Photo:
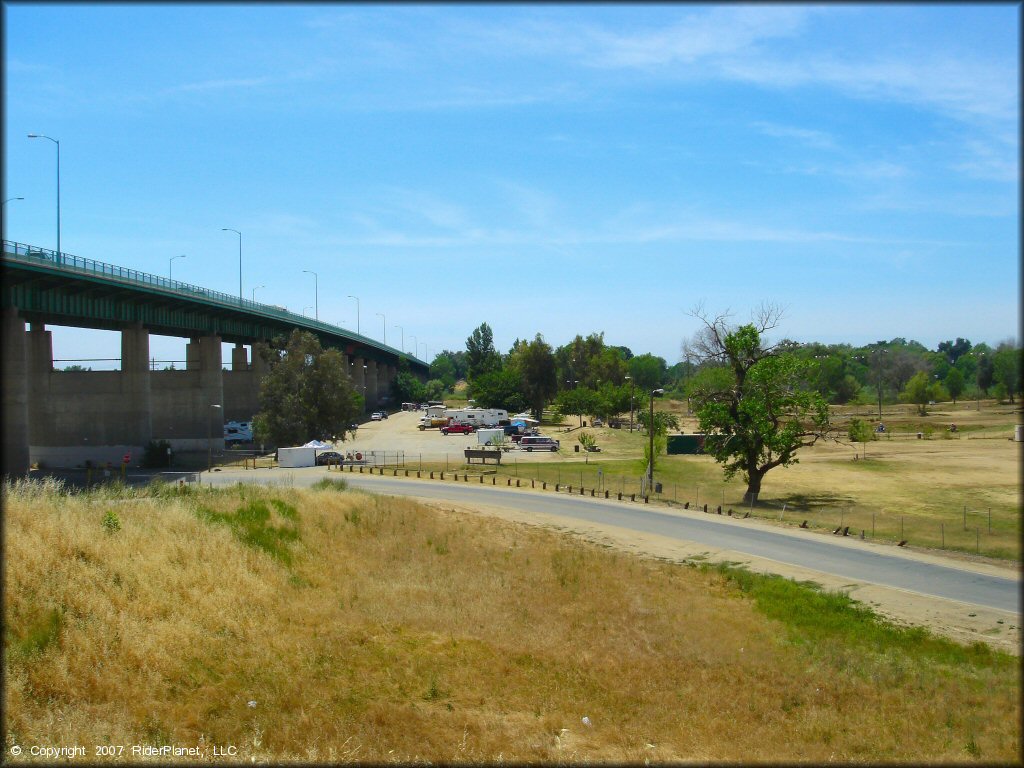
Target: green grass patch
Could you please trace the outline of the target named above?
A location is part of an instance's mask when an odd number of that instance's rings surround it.
[[[54,607],[38,620],[28,625],[21,637],[15,641],[15,646],[22,655],[27,656],[41,653],[57,641],[64,623],[63,610]]]
[[[227,526],[239,540],[248,546],[264,551],[287,566],[291,566],[292,558],[290,545],[299,539],[298,520],[298,512],[295,507],[279,499],[250,498],[232,513],[222,513],[204,506],[199,506],[196,511],[197,517],[208,523]],[[271,506],[285,522],[276,526],[272,523]]]
[[[752,598],[758,611],[786,626],[789,641],[805,648],[814,656],[837,660],[830,649],[845,648],[841,665],[847,668],[851,656],[869,657],[890,656],[895,653],[903,658],[950,667],[986,668],[1012,673],[1017,669],[1017,660],[1011,655],[994,650],[982,643],[962,645],[935,635],[922,627],[902,627],[893,625],[842,593],[822,590],[808,583],[800,583],[778,576],[753,573],[745,569],[721,564],[711,566],[701,564],[701,570],[712,569],[723,576],[744,594]]]
[[[346,480],[329,478],[323,478],[311,486],[313,490],[322,491],[344,491],[348,489],[348,484]]]

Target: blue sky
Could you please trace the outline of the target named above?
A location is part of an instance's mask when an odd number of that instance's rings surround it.
[[[173,255],[174,278],[234,294],[239,285],[237,229],[243,232],[243,294],[313,314],[313,270],[319,274],[319,317],[355,330],[357,295],[362,333],[409,350],[463,349],[469,332],[486,320],[501,351],[539,332],[555,347],[582,333],[604,331],[606,342],[679,361],[681,342],[699,327],[688,312],[699,303],[743,321],[764,301],[786,307],[778,335],[804,341],[864,343],[901,336],[929,345],[959,336],[995,344],[1019,328],[1020,8],[1016,5],[362,5],[54,5],[7,3],[5,13],[4,198],[25,197],[5,205],[5,238],[50,248],[56,245],[55,146],[25,135],[40,132],[61,141],[61,247],[68,253],[165,275]],[[115,335],[55,329],[56,358],[117,356]],[[153,339],[154,357],[183,360],[183,340]]]

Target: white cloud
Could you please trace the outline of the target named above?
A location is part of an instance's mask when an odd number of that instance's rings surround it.
[[[800,32],[813,9],[797,7],[782,7],[735,6],[690,14],[684,20],[665,29],[638,33],[622,33],[592,30],[590,35],[593,45],[586,59],[589,65],[601,67],[663,67],[678,64],[691,64],[701,60],[745,52],[763,40],[794,36]]]
[[[769,122],[760,121],[752,124],[752,127],[766,135],[776,138],[791,139],[810,147],[820,149],[834,149],[836,145],[833,136],[827,133],[816,130],[782,125]]]
[[[275,82],[275,78],[263,76],[261,77],[237,78],[220,78],[181,84],[166,89],[166,93],[183,92],[194,92],[232,89],[247,89],[262,86]]]

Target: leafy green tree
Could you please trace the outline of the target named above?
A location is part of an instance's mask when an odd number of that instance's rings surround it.
[[[648,353],[633,357],[628,364],[630,374],[637,388],[647,391],[660,387],[665,380],[667,369],[666,360]]]
[[[578,335],[568,344],[558,348],[555,352],[559,388],[571,388],[580,385],[593,389],[597,387],[599,381],[609,380],[618,381],[617,377],[624,376],[624,372],[613,359],[621,357],[617,352],[607,357],[602,333],[590,333],[586,338]],[[608,370],[609,365],[613,366],[613,370]]]
[[[486,372],[473,379],[470,385],[470,391],[478,407],[507,409],[510,413],[521,411],[527,407],[528,403],[521,390],[521,380],[517,371],[510,369],[504,369]]]
[[[947,374],[944,383],[946,389],[955,404],[957,399],[962,393],[965,387],[965,381],[963,373],[957,368],[951,368]]]
[[[442,353],[436,357],[430,366],[430,378],[440,380],[446,389],[452,389],[458,378],[456,365],[454,360],[451,355]]]
[[[604,382],[596,393],[593,415],[606,421],[616,417],[621,414],[630,410],[631,391],[628,385],[615,385],[610,382]]]
[[[848,427],[848,435],[851,442],[859,442],[864,444],[864,455],[866,459],[866,443],[871,440],[875,439],[875,434],[871,428],[870,424],[858,418],[852,418]]]
[[[927,374],[921,371],[913,376],[907,383],[900,398],[905,402],[916,404],[918,409],[918,414],[922,416],[927,415],[927,403],[932,399],[931,382]]]
[[[555,358],[551,346],[546,343],[539,332],[531,342],[520,344],[512,364],[519,374],[521,383],[520,388],[535,418],[540,419],[545,406],[558,392]]]
[[[1014,403],[1014,395],[1022,389],[1021,375],[1022,371],[1021,358],[1022,350],[1015,348],[1011,342],[1002,342],[992,357],[993,367],[993,376],[995,383],[1003,385],[1010,403]]]
[[[424,387],[424,396],[422,401],[439,401],[443,399],[444,394],[447,389],[442,381],[437,379],[430,379]]]
[[[467,377],[469,381],[487,373],[499,370],[501,366],[501,357],[494,347],[493,338],[493,332],[485,321],[471,333],[466,342]]]
[[[583,387],[578,387],[574,389],[564,390],[556,397],[555,406],[558,412],[563,415],[578,415],[581,428],[583,416],[593,413],[597,404],[597,395],[593,390]]]
[[[677,430],[680,428],[678,417],[667,411],[654,410],[654,427],[655,435],[666,435],[670,429]],[[640,407],[636,414],[636,418],[638,425],[646,431],[648,428],[648,422],[650,419],[650,411],[644,407]]]
[[[972,346],[970,341],[959,337],[954,341],[945,341],[938,344],[937,351],[943,354],[951,365],[955,365],[960,357],[971,351]]]
[[[779,345],[767,346],[762,341],[762,333],[775,327],[781,315],[778,309],[766,306],[758,313],[754,322],[735,328],[728,326],[725,314],[709,319],[700,307],[692,313],[705,324],[690,345],[704,361],[724,364],[728,373],[728,386],[721,387],[712,376],[702,380],[693,390],[701,432],[718,437],[706,441],[705,448],[722,466],[727,480],[740,472],[748,484],[744,500],[754,502],[760,492],[764,475],[777,466],[788,466],[798,461],[796,451],[830,435],[829,411],[826,401],[811,385],[814,374],[812,361],[800,360],[794,353],[782,351]]]
[[[341,352],[335,349],[324,350],[316,336],[296,328],[288,338],[282,350],[272,350],[264,345],[260,350],[269,364],[269,372],[263,379],[260,394],[260,410],[254,419],[254,433],[258,440],[280,446],[302,444],[312,439],[346,438],[350,423],[354,422],[363,409],[363,397],[357,394],[347,373]]]
[[[417,403],[424,402],[429,399],[426,394],[426,389],[423,383],[413,374],[408,370],[406,365],[406,370],[400,370],[396,375],[391,387],[392,397],[398,402],[413,402]]]

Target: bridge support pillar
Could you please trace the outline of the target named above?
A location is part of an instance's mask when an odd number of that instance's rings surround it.
[[[385,369],[385,376],[384,389],[385,393],[393,399],[393,389],[392,389],[398,370],[396,366],[388,365]]]
[[[29,423],[29,446],[45,445],[48,437],[52,437],[55,427],[51,417],[52,399],[50,375],[53,369],[52,344],[52,332],[46,330],[44,324],[33,322],[27,335],[27,367]]]
[[[357,356],[351,356],[350,361],[349,370],[353,385],[357,394],[366,396],[366,401],[364,406],[365,411],[369,409],[369,400],[366,394],[364,360]]]
[[[365,360],[366,374],[365,378],[367,407],[372,408],[376,408],[379,402],[378,375],[378,364],[373,360]]]
[[[149,331],[140,325],[121,331],[121,375],[122,405],[124,416],[124,425],[123,442],[128,445],[145,446],[152,438],[152,406],[149,357]]]
[[[2,375],[3,431],[2,474],[12,476],[24,476],[29,469],[28,371],[25,324],[18,316],[16,307],[3,310],[2,351]]]
[[[237,343],[232,350],[232,362],[231,369],[233,372],[250,370],[250,365],[246,348],[243,344]]]
[[[189,396],[185,402],[181,402],[176,416],[180,421],[180,426],[175,429],[183,435],[187,435],[191,442],[190,449],[201,447],[206,448],[208,434],[215,440],[214,446],[218,451],[223,447],[223,424],[226,417],[224,411],[224,379],[221,340],[220,336],[206,336],[191,339],[186,348],[187,369],[192,373],[189,383]],[[220,405],[221,409],[213,409],[212,405]],[[253,416],[250,412],[245,418]]]

